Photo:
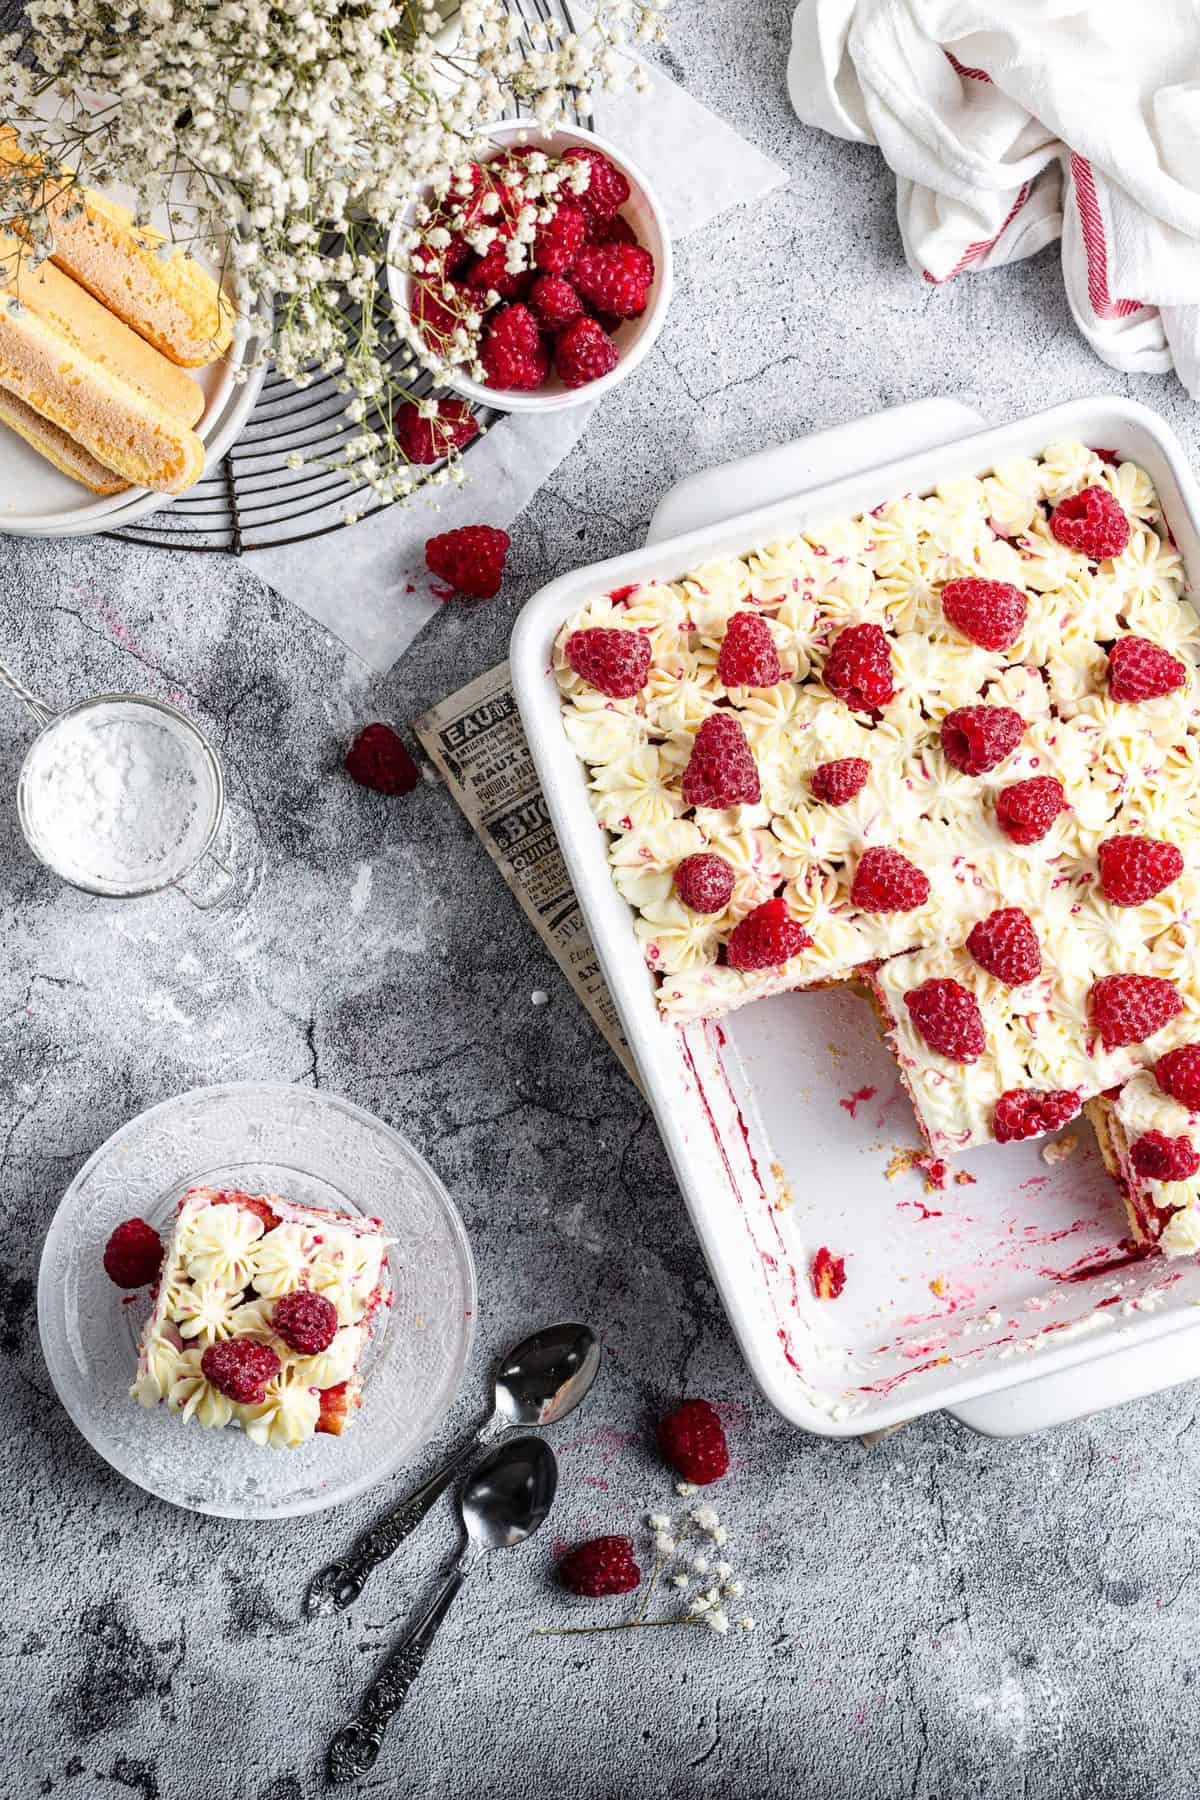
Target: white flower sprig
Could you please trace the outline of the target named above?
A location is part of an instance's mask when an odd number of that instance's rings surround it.
[[[519,107],[530,117],[530,134],[590,113],[596,92],[646,80],[621,46],[662,39],[665,0],[591,0],[587,25],[577,32],[557,21],[526,22],[501,0],[464,0],[454,19],[454,42],[438,43],[450,7],[413,0],[29,0],[27,30],[0,40],[0,118],[35,165],[0,154],[0,222],[23,235],[34,266],[54,251],[51,206],[76,208],[75,188],[123,185],[136,194],[136,222],[145,227],[155,207],[168,219],[172,245],[204,250],[237,282],[240,343],[249,344],[256,307],[273,315],[272,353],[280,373],[301,385],[326,375],[345,396],[350,435],[335,465],[379,504],[406,499],[419,484],[393,423],[423,374],[478,367],[469,307],[448,340],[431,347],[394,313],[382,269],[387,233],[398,218],[412,220],[401,253],[407,268],[421,248],[446,249],[444,209],[466,199],[492,124]],[[506,269],[523,268],[537,224],[549,216],[564,183],[562,167],[545,156],[530,164],[521,212],[505,252]],[[470,221],[470,248],[479,255],[496,240],[498,197]],[[460,480],[455,447],[433,480]],[[587,180],[586,166],[571,165],[572,192]]]
[[[744,1598],[744,1585],[726,1559],[711,1560],[710,1551],[726,1544],[726,1530],[713,1506],[704,1504],[683,1512],[676,1520],[666,1513],[649,1514],[646,1520],[655,1558],[648,1585],[635,1614],[626,1620],[605,1624],[570,1627],[534,1627],[530,1635],[576,1635],[648,1628],[702,1626],[723,1637],[733,1628],[747,1632],[754,1630],[754,1620],[747,1611],[734,1616],[729,1609]],[[703,1583],[683,1612],[653,1619],[647,1616],[661,1576],[682,1597],[696,1581]],[[682,1495],[696,1492],[690,1484],[679,1483],[676,1488]]]

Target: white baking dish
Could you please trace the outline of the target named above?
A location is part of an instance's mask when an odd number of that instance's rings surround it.
[[[828,1436],[873,1431],[940,1407],[978,1429],[1003,1435],[1035,1428],[1200,1374],[1200,1265],[1123,1256],[1124,1210],[1083,1124],[1076,1156],[1049,1168],[1036,1144],[981,1148],[961,1160],[974,1182],[929,1197],[914,1172],[889,1182],[884,1171],[898,1149],[919,1145],[918,1131],[868,1006],[847,991],[783,995],[683,1032],[663,1023],[587,797],[584,772],[564,736],[549,650],[562,623],[592,595],[638,580],[676,578],[694,565],[954,477],[988,472],[995,462],[1069,437],[1120,451],[1150,472],[1194,583],[1200,571],[1200,494],[1177,439],[1153,412],[1135,403],[1107,396],[1057,407],[998,429],[972,430],[973,416],[952,402],[920,403],[691,480],[670,496],[655,526],[706,523],[550,583],[523,610],[512,639],[513,684],[553,821],[689,1212],[747,1361],[764,1394],[789,1421]],[[807,1275],[820,1244],[847,1258],[848,1285],[836,1303],[816,1302]],[[749,496],[771,503],[722,518]]]

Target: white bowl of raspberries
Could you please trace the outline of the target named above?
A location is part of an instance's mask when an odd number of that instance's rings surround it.
[[[544,131],[529,120],[502,123],[488,133],[496,153],[476,165],[455,192],[436,203],[417,250],[406,247],[414,226],[410,216],[395,226],[388,254],[388,285],[398,315],[408,314],[413,334],[439,354],[454,348],[438,381],[478,404],[509,412],[555,411],[597,398],[628,376],[646,355],[662,327],[672,288],[671,247],[660,204],[644,176],[611,143],[580,127]],[[587,168],[587,178],[568,173],[552,199],[525,192],[523,171],[528,162],[535,185],[547,164]],[[531,241],[519,242],[530,235],[531,205],[539,216]]]

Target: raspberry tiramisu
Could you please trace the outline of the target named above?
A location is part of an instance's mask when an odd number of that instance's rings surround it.
[[[321,1432],[340,1436],[360,1403],[362,1360],[381,1306],[387,1304],[386,1245],[381,1221],[297,1205],[278,1196],[195,1188],[184,1195],[158,1270],[153,1309],[143,1332],[131,1397],[147,1408],[164,1401],[182,1418],[212,1429],[235,1423],[256,1443],[274,1448],[296,1447]],[[141,1221],[126,1221],[111,1238],[104,1264],[120,1286],[155,1276],[148,1240],[156,1235]]]
[[[1019,1141],[1062,1126],[1087,1102],[1145,1235],[1172,1252],[1200,1244],[1188,1103],[1155,1089],[1153,1069],[1200,1046],[1200,981],[1191,928],[1200,891],[1200,624],[1184,596],[1184,570],[1149,477],[1134,464],[1071,442],[997,468],[679,575],[597,597],[564,626],[553,652],[567,738],[588,769],[592,807],[610,835],[610,863],[669,1022],[709,1018],[768,994],[856,980],[872,994],[931,1150],[940,1157],[981,1143]],[[1155,1157],[1156,1132],[1175,1147]]]

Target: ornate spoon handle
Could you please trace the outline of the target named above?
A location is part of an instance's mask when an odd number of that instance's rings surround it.
[[[376,1762],[391,1719],[403,1704],[431,1646],[436,1633],[479,1553],[469,1549],[456,1565],[425,1614],[393,1650],[363,1700],[357,1717],[344,1726],[331,1741],[328,1754],[328,1775],[331,1783],[340,1784],[361,1778]]]
[[[21,682],[4,664],[0,662],[0,685],[10,691],[26,708],[40,726],[45,726],[56,716],[52,709]]]
[[[505,1431],[505,1423],[493,1415],[440,1469],[365,1534],[345,1559],[331,1563],[313,1578],[306,1597],[305,1610],[310,1618],[325,1617],[346,1609],[356,1601],[372,1572],[393,1554],[406,1537],[412,1533],[465,1465]]]

